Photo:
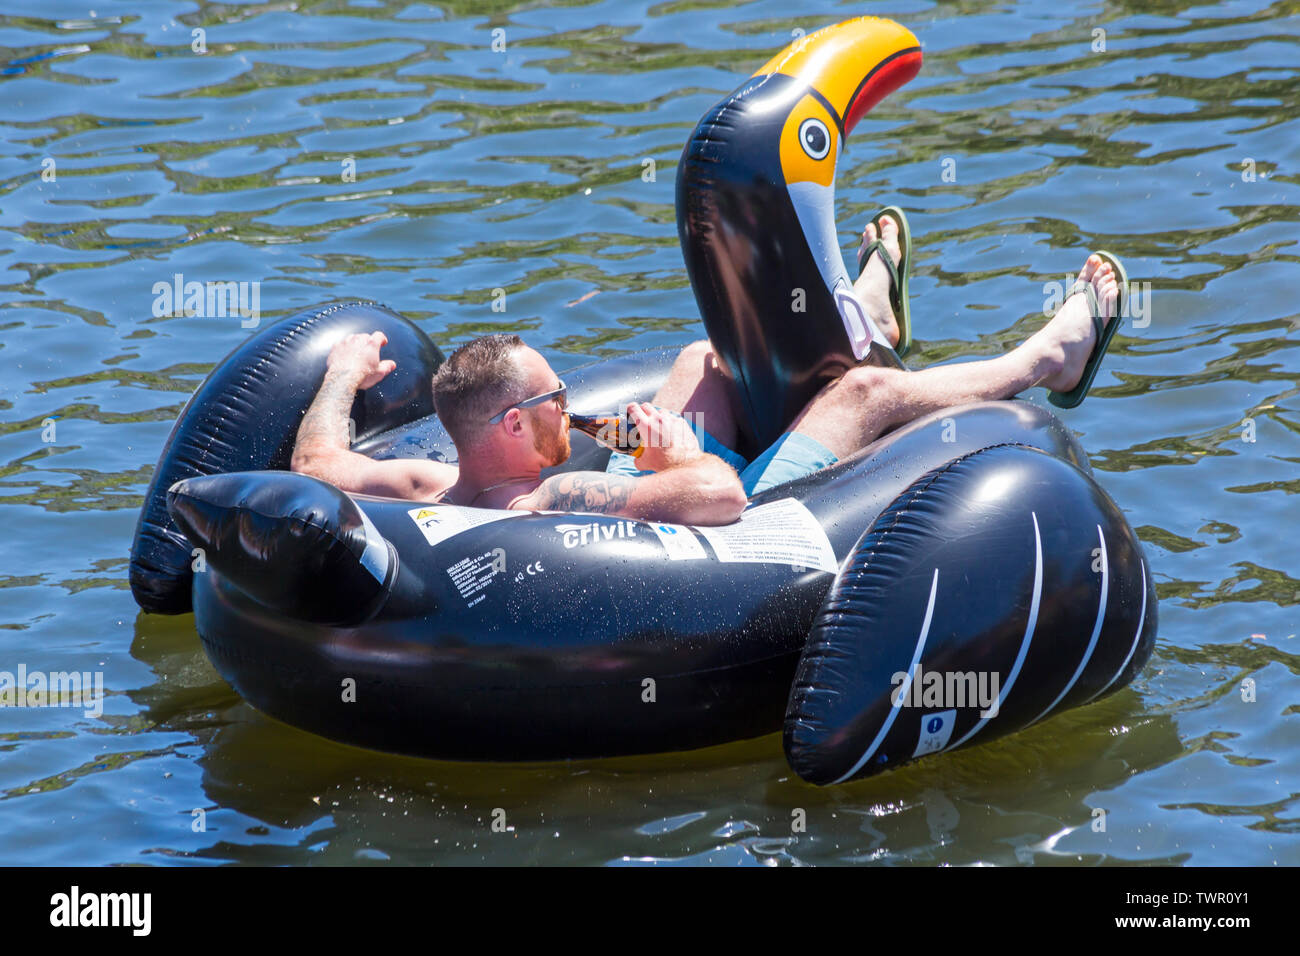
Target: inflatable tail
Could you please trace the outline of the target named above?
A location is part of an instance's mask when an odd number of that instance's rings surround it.
[[[871,524],[840,570],[815,621],[801,660],[787,709],[783,742],[789,763],[802,778],[816,784],[838,783],[878,773],[919,757],[997,738],[1123,687],[1150,657],[1156,631],[1156,597],[1138,540],[1121,512],[1091,477],[1061,459],[1021,445],[1000,445],[967,455],[922,476]]]
[[[820,30],[794,42],[704,116],[685,147],[676,179],[678,230],[688,272],[705,326],[723,367],[739,388],[747,444],[740,451],[750,457],[772,443],[826,382],[869,355],[879,363],[902,365],[856,296],[841,256],[834,219],[834,177],[844,141],[867,110],[918,73],[923,55],[913,33],[889,20],[863,17]]]
[[[184,479],[167,492],[167,507],[178,528],[202,552],[203,562],[259,603],[294,620],[347,627],[368,620],[382,605],[397,570],[397,554],[352,499],[327,482],[290,472],[249,472]]]
[[[191,610],[192,548],[167,512],[167,490],[178,480],[233,471],[288,468],[299,422],[319,389],[330,347],[344,335],[380,330],[389,338],[383,357],[395,359],[397,366],[380,384],[359,394],[351,412],[358,441],[433,412],[431,377],[443,360],[441,351],[415,324],[382,306],[357,301],[306,310],[265,328],[226,357],[193,395],[170,433],[150,484],[132,544],[129,578],[133,596],[143,610],[162,613],[184,613]]]

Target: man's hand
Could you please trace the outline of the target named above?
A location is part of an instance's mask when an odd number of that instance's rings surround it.
[[[646,450],[636,459],[639,468],[654,474],[635,476],[597,472],[564,472],[545,479],[534,492],[513,504],[519,509],[571,511],[617,515],[651,521],[720,526],[734,522],[749,502],[735,469],[716,456],[702,451],[691,425],[681,418],[643,402],[627,405],[628,419]]]
[[[322,384],[301,422],[291,460],[291,469],[329,482],[346,492],[421,500],[427,500],[458,481],[458,468],[443,463],[408,459],[377,461],[351,451],[348,417],[358,390],[373,387],[396,368],[395,361],[379,359],[380,349],[389,342],[383,332],[352,334],[338,341],[330,351]]]
[[[646,403],[634,403],[628,405],[628,418],[645,448],[644,452],[636,459],[638,467],[643,470],[660,472],[689,463],[703,454],[693,430],[685,420]]]
[[[352,374],[358,377],[357,388],[364,390],[373,387],[397,367],[394,361],[380,359],[380,349],[388,344],[387,336],[379,331],[369,334],[359,333],[346,336],[333,346],[327,358],[327,376],[331,373]]]

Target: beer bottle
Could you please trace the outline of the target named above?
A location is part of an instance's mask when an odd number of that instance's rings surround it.
[[[586,433],[598,442],[615,451],[639,458],[645,449],[644,444],[630,433],[636,428],[630,425],[627,419],[614,415],[603,415],[589,416],[568,412],[570,428]]]

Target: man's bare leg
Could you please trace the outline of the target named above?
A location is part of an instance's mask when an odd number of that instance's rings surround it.
[[[700,340],[685,347],[676,360],[668,378],[652,400],[654,404],[673,411],[697,416],[701,425],[726,446],[734,449],[739,438],[737,423],[738,404],[733,383],[724,376],[707,340]],[[855,285],[855,290],[881,330],[892,344],[897,345],[900,331],[893,317],[888,297],[889,281],[887,269],[878,255],[872,255]],[[882,222],[882,239],[896,264],[901,257],[898,242],[898,222],[887,216]],[[878,236],[875,225],[869,222],[864,229],[863,243],[874,241]]]
[[[1096,337],[1084,295],[1068,298],[1051,322],[1014,351],[996,359],[942,366],[912,372],[859,365],[822,389],[787,429],[808,434],[843,459],[891,428],[940,409],[974,401],[1008,399],[1038,384],[1062,392],[1076,385]],[[679,412],[697,414],[701,425],[729,448],[734,448],[738,438],[735,388],[721,371],[707,339],[685,346],[653,401],[658,406]],[[899,332],[888,303],[888,273],[878,256],[872,256],[854,288],[892,344],[897,342]],[[1079,274],[1081,281],[1092,282],[1102,308],[1110,308],[1117,296],[1116,279],[1109,265],[1091,256]],[[880,237],[896,264],[900,257],[897,221],[885,216]],[[877,238],[875,225],[866,225],[864,242]]]
[[[1011,353],[989,360],[954,364],[913,371],[857,365],[820,391],[788,428],[811,436],[841,459],[864,447],[890,427],[900,425],[937,410],[974,401],[1006,399],[1039,384],[1058,391],[1068,390],[1078,383],[1096,337],[1085,295],[1079,294],[1069,297],[1049,323]],[[1078,277],[1092,283],[1102,310],[1112,311],[1117,297],[1117,282],[1110,265],[1091,255]]]
[[[729,448],[734,449],[738,438],[735,403],[736,398],[734,386],[721,370],[708,340],[699,340],[686,346],[677,357],[667,379],[656,393],[652,402],[660,407],[687,415],[695,420],[715,438]]]

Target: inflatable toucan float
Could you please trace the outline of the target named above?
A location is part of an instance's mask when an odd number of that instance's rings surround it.
[[[133,595],[146,612],[190,612],[213,665],[251,705],[288,723],[339,741],[398,753],[464,760],[529,760],[609,756],[701,747],[783,729],[786,758],[802,778],[820,784],[854,780],[920,757],[996,738],[1125,686],[1149,658],[1156,632],[1156,596],[1140,544],[1121,511],[1093,479],[1086,457],[1068,429],[1047,410],[1019,401],[976,403],[917,420],[830,467],[755,495],[736,524],[699,528],[593,514],[491,510],[344,494],[327,483],[287,471],[298,425],[321,383],[330,346],[346,333],[384,331],[397,370],[355,399],[356,451],[378,458],[422,457],[454,462],[456,451],[433,411],[431,378],[444,356],[419,327],[380,305],[352,302],[311,309],[263,329],[224,359],[190,399],[167,441],[138,524],[129,571]],[[922,51],[911,32],[891,21],[861,17],[798,39],[708,112],[687,142],[677,176],[678,228],[688,272],[708,335],[742,402],[742,454],[751,457],[774,440],[820,387],[858,361],[902,365],[855,296],[836,241],[832,189],[843,142],[869,108],[919,72]],[[563,372],[574,411],[605,412],[652,397],[673,363],[673,348],[626,355]],[[571,459],[553,471],[603,469],[609,450],[575,432]],[[791,314],[792,289],[805,290],[806,312]]]

